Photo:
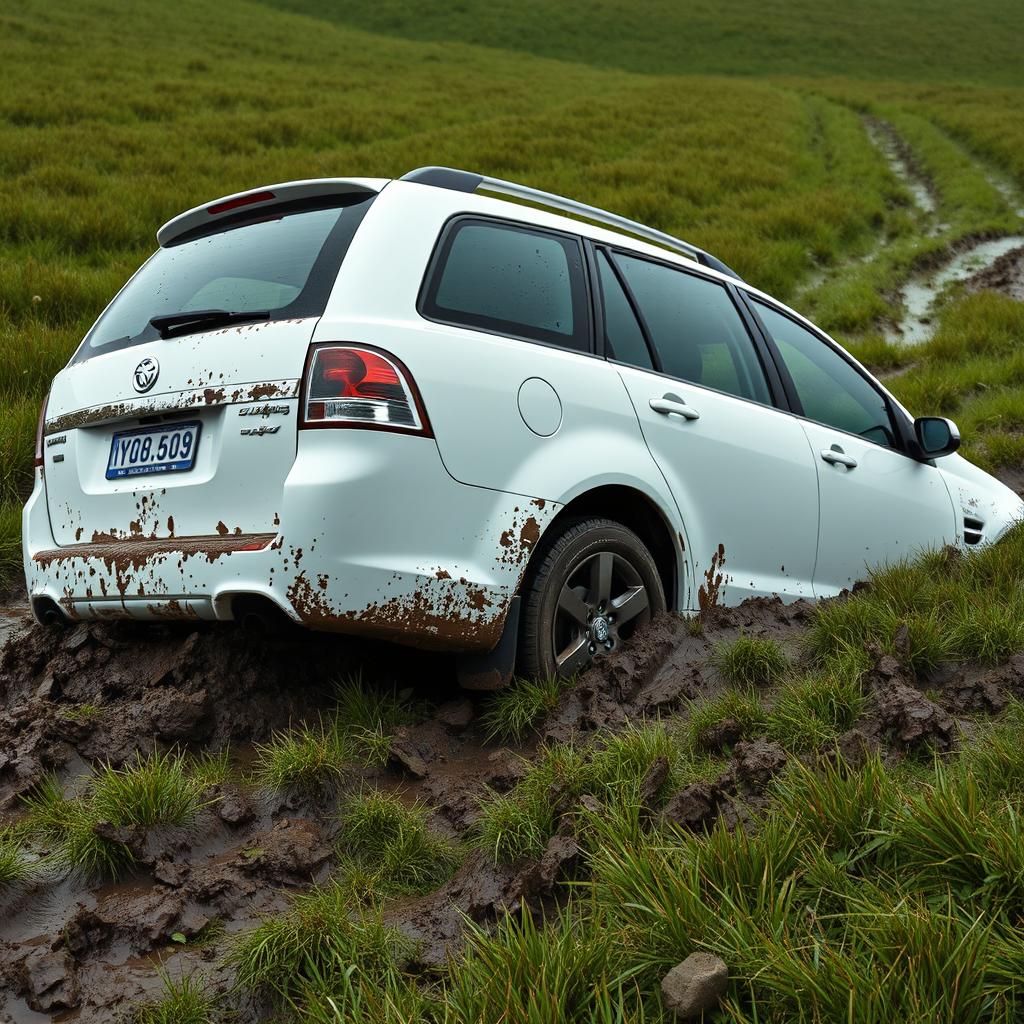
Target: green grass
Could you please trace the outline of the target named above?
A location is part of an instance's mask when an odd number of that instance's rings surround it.
[[[520,742],[543,720],[544,716],[556,707],[566,681],[555,677],[541,680],[516,679],[507,687],[497,692],[491,699],[482,719],[489,739]]]
[[[397,796],[381,792],[369,791],[343,802],[339,815],[340,837],[338,847],[342,860],[362,872],[377,891],[407,893],[429,891],[449,877],[458,865],[461,856],[454,845],[431,832],[426,824],[427,809],[420,805],[407,805]]]
[[[319,989],[341,987],[347,974],[361,985],[384,988],[400,986],[402,969],[411,952],[410,943],[384,924],[377,912],[360,907],[350,888],[336,882],[296,895],[289,911],[265,919],[260,925],[239,937],[228,957],[236,972],[236,988],[274,999],[280,1004],[301,998],[312,985]]]
[[[812,674],[785,684],[776,696],[766,724],[766,734],[791,751],[810,751],[825,748],[843,732],[852,727],[864,709],[866,700],[857,675],[844,674],[840,675]]]
[[[175,752],[163,754],[156,751],[145,757],[140,756],[122,768],[104,766],[94,769],[77,795],[66,796],[57,778],[48,776],[25,799],[25,832],[53,848],[54,859],[65,867],[98,876],[116,878],[134,866],[135,858],[129,842],[116,833],[120,830],[146,829],[156,826],[188,824],[200,810],[207,782],[203,767]]]
[[[713,728],[726,720],[732,720],[739,728],[741,738],[749,738],[763,731],[767,721],[767,715],[757,694],[751,690],[728,689],[717,697],[691,702],[688,708],[686,723],[686,738],[691,750],[698,751],[712,749],[713,745],[709,742]]]
[[[496,5],[470,0],[454,8],[439,8],[422,0],[358,0],[341,6],[324,0],[273,0],[277,7],[344,24],[415,40],[453,40],[512,49],[599,66],[616,66],[643,73],[853,76],[891,81],[978,81],[1020,86],[1014,43],[1024,31],[1024,18],[1014,5],[996,0],[983,0],[968,11],[943,0],[931,0],[908,8],[879,0],[862,0],[852,5],[818,4],[805,0],[770,7],[747,0],[725,7],[707,0],[680,5],[661,0],[647,0],[624,7],[597,7],[576,2],[553,6],[545,0]]]
[[[297,790],[311,795],[322,794],[338,788],[360,768],[383,765],[387,758],[391,735],[397,725],[412,719],[413,709],[394,694],[365,686],[357,676],[338,684],[334,709],[314,723],[276,733],[267,744],[257,744],[253,770],[255,781],[268,788]]]
[[[712,662],[719,672],[728,683],[741,687],[768,686],[778,681],[788,669],[789,661],[778,642],[769,637],[758,637],[742,634],[732,641],[721,644],[715,649]]]
[[[999,544],[962,556],[937,551],[914,562],[904,562],[870,571],[866,588],[849,598],[817,607],[805,641],[809,651],[824,671],[844,676],[855,670],[860,653],[873,646],[896,656],[912,675],[925,676],[944,662],[972,660],[995,664],[1024,649],[1024,623],[1020,591],[1024,578],[1024,528],[1014,527]]]
[[[214,1024],[223,1019],[218,999],[211,994],[201,979],[193,975],[185,975],[176,980],[168,973],[162,975],[164,993],[160,999],[137,1006],[132,1013],[132,1024]]]
[[[666,761],[667,773],[661,785],[648,798],[653,811],[671,792],[699,778],[712,778],[719,774],[723,763],[701,752],[690,751],[684,739],[660,723],[630,725],[620,733],[607,736],[586,746],[558,744],[544,748],[525,775],[509,793],[489,793],[483,802],[476,830],[476,843],[499,864],[540,856],[557,828],[560,814],[580,812],[579,801],[584,795],[597,799],[618,830],[636,825],[641,789],[649,773],[659,762]]]
[[[32,871],[32,866],[25,858],[21,837],[13,830],[0,828],[0,891],[29,877]]]

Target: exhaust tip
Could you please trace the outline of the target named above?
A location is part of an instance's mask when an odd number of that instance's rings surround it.
[[[53,599],[45,596],[34,600],[32,606],[36,620],[45,626],[65,626],[68,622],[67,616]]]
[[[273,636],[280,634],[292,625],[291,620],[273,601],[260,595],[241,595],[232,602],[232,616],[242,629],[249,633]]]

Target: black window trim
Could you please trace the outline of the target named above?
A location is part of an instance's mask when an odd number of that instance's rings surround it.
[[[637,367],[630,363],[606,356],[609,362],[654,374],[664,378],[765,408],[786,412],[790,411],[780,377],[760,331],[745,310],[745,304],[739,297],[737,288],[732,284],[670,260],[657,258],[649,254],[638,252],[626,246],[588,240],[589,244],[606,252],[610,263],[636,317],[641,329],[655,368]],[[616,253],[653,263],[723,287],[732,302],[748,336],[765,379],[771,401],[766,403],[672,375],[663,370],[647,324],[622,269],[614,258]],[[598,280],[594,288],[600,288]]]
[[[879,448],[891,450],[915,461],[921,461],[911,454],[912,429],[907,422],[907,417],[895,406],[890,397],[841,347],[811,323],[795,317],[777,301],[761,295],[753,295],[746,289],[740,288],[743,300],[765,341],[774,361],[777,365],[792,412],[797,417],[868,443],[875,443]],[[795,325],[804,329],[842,359],[881,398],[889,419],[895,444],[890,446],[879,445],[863,435],[850,432],[834,425],[817,420],[807,415],[799,398],[793,379],[771,334],[757,312],[757,306],[760,302]]]
[[[582,236],[536,225],[531,222],[470,211],[460,211],[449,216],[442,225],[434,244],[416,299],[416,312],[423,320],[445,326],[532,344],[570,354],[602,359],[595,350],[595,303],[589,265]],[[531,233],[544,235],[575,243],[579,249],[583,284],[585,295],[582,311],[588,320],[586,332],[588,348],[584,350],[553,341],[548,341],[510,331],[500,330],[436,316],[429,312],[427,299],[432,287],[438,279],[448,247],[447,243],[461,224],[466,222],[494,224]]]

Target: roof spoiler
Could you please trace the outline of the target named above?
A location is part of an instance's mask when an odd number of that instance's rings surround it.
[[[233,194],[184,212],[164,224],[157,232],[157,241],[162,248],[231,217],[236,216],[240,209],[270,207],[333,196],[375,195],[386,185],[389,179],[321,179],[296,181],[267,186]]]
[[[739,275],[723,262],[701,248],[676,237],[614,213],[554,194],[497,178],[448,167],[431,166],[418,168],[403,175],[401,180],[469,193],[483,191],[526,201],[568,214],[573,214],[599,224],[629,233],[634,236],[683,254],[710,268],[735,279],[742,280]]]

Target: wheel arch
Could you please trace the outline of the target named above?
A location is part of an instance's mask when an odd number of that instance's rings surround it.
[[[539,542],[534,549],[516,591],[522,593],[536,568],[542,560],[549,544],[560,535],[562,526],[572,520],[601,517],[616,521],[636,534],[649,550],[656,564],[665,594],[668,609],[677,609],[684,581],[685,543],[681,532],[675,530],[657,503],[641,490],[625,484],[604,484],[582,492],[564,504],[548,524]]]

